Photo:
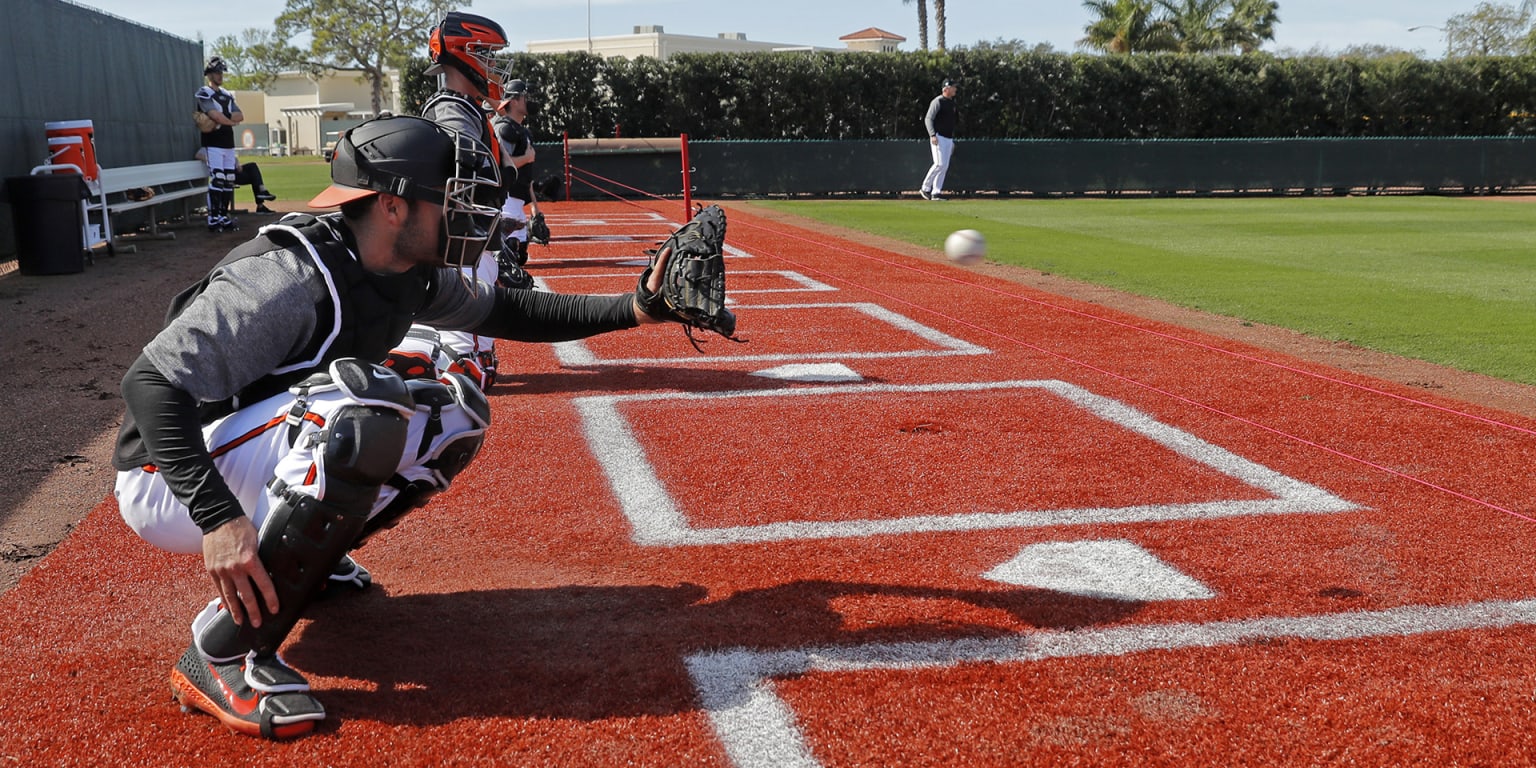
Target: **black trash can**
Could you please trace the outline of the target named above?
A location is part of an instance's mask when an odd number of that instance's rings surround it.
[[[24,274],[41,275],[69,274],[83,272],[88,255],[83,234],[84,216],[81,201],[89,196],[89,190],[80,174],[49,174],[6,178],[6,196],[11,206],[18,258],[18,270]]]

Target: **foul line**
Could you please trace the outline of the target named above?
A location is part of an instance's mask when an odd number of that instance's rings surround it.
[[[730,759],[739,768],[815,768],[820,765],[811,751],[787,703],[776,694],[771,679],[817,672],[851,672],[947,668],[967,664],[1027,663],[1049,659],[1121,656],[1135,653],[1235,646],[1271,639],[1342,641],[1536,625],[1536,598],[1516,601],[1492,601],[1460,606],[1408,606],[1380,611],[1233,620],[1202,624],[1184,623],[1114,627],[1092,630],[1034,632],[997,638],[816,647],[777,651],[731,649],[690,654],[684,661],[701,703]]]
[[[1261,430],[1474,504],[1530,522],[1536,522],[1536,518],[1399,471],[1386,466],[1281,430],[1066,355],[893,295],[772,252],[760,251],[765,255],[822,277],[826,280],[852,286],[904,306],[935,315],[1013,344]],[[1347,381],[1127,323],[930,271],[823,241],[815,240],[790,232],[749,222],[744,225],[776,235],[839,251],[886,265],[935,277],[1056,310],[1288,371],[1527,434],[1536,435],[1536,431]]]

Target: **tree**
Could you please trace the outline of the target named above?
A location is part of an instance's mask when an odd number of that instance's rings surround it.
[[[1234,51],[1248,53],[1257,50],[1263,43],[1274,39],[1274,29],[1279,20],[1277,0],[1155,0],[1163,13],[1161,20],[1168,24],[1176,41],[1176,50],[1188,53],[1228,53]]]
[[[935,20],[937,49],[942,52],[946,50],[946,19],[945,0],[933,0]]]
[[[1446,21],[1447,58],[1517,55],[1524,48],[1529,16],[1520,9],[1509,5],[1481,2],[1471,12],[1454,16]]]
[[[1371,61],[1394,60],[1410,60],[1423,58],[1425,54],[1423,50],[1411,50],[1378,44],[1354,44],[1345,47],[1337,53],[1338,58]]]
[[[1164,20],[1171,28],[1179,51],[1189,53],[1211,53],[1231,50],[1227,12],[1230,10],[1231,0],[1156,0],[1165,13]]]
[[[1243,53],[1251,53],[1257,50],[1263,43],[1274,39],[1275,27],[1279,21],[1277,0],[1232,0],[1232,10],[1227,22],[1229,40]]]
[[[1057,52],[1052,44],[1048,42],[1031,44],[1021,39],[1004,39],[1000,37],[990,41],[979,41],[971,46],[958,46],[956,50],[965,50],[993,52],[1009,56],[1014,56],[1028,54],[1049,54]]]
[[[1097,18],[1085,29],[1086,36],[1077,42],[1079,46],[1114,54],[1128,54],[1141,51],[1172,50],[1176,44],[1171,27],[1165,22],[1155,18],[1153,0],[1086,0],[1083,4],[1085,8],[1096,14]]]
[[[471,2],[450,3],[446,0],[287,0],[285,10],[276,20],[276,34],[290,40],[308,32],[311,44],[298,61],[302,68],[361,72],[371,85],[371,111],[376,115],[381,111],[385,69],[404,67],[410,55],[425,45],[429,30],[449,8],[467,7]]]
[[[249,28],[243,31],[238,39],[232,35],[223,36],[215,40],[211,49],[212,53],[223,58],[230,69],[225,79],[226,87],[236,90],[266,90],[282,71],[295,68],[303,53],[272,30]]]
[[[928,33],[927,5],[925,0],[916,0],[919,22],[919,34],[921,49],[927,51],[929,46]],[[913,0],[903,0],[903,5],[909,5],[913,3]]]

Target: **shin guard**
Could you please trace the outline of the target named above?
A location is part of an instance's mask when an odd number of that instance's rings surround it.
[[[329,375],[318,375],[295,387],[301,406],[308,393],[341,389],[349,402],[332,413],[321,428],[301,433],[290,456],[282,462],[268,492],[273,503],[260,531],[259,556],[278,592],[279,610],[272,615],[262,611],[261,626],[237,625],[226,609],[193,628],[197,645],[204,655],[213,660],[230,659],[254,650],[259,655],[275,653],[342,556],[356,543],[376,502],[380,486],[392,477],[405,449],[413,403],[401,379],[384,367],[342,359],[331,365]],[[301,482],[284,481],[295,476],[282,467],[297,460],[308,465]]]

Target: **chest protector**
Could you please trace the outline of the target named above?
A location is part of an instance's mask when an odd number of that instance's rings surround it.
[[[445,103],[451,104],[466,114],[477,116],[481,130],[478,136],[471,136],[489,149],[490,155],[498,165],[502,162],[501,143],[491,121],[491,116],[468,96],[448,89],[443,89],[433,94],[422,106],[422,115],[430,117],[439,105]]]
[[[350,239],[336,216],[289,215],[279,223],[263,227],[256,238],[236,248],[219,263],[218,267],[275,250],[285,250],[313,260],[317,273],[314,279],[323,283],[322,298],[316,305],[317,328],[304,348],[266,376],[250,384],[229,400],[202,405],[200,413],[205,423],[283,391],[316,371],[322,371],[339,358],[357,358],[372,362],[382,361],[405,337],[415,316],[432,295],[435,270],[423,266],[395,275],[376,275],[365,270],[347,243]],[[207,287],[210,277],[180,293],[172,302],[167,321],[179,315]]]

